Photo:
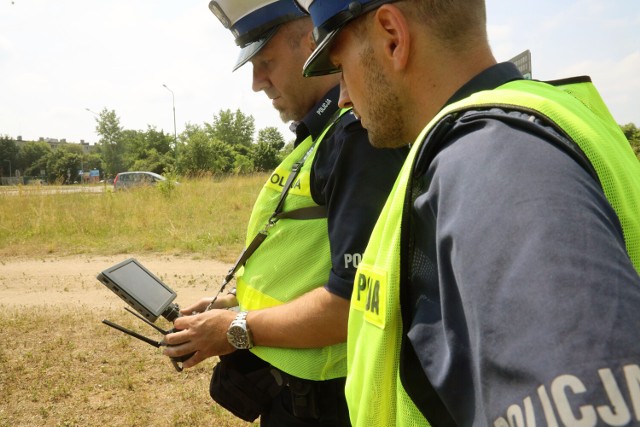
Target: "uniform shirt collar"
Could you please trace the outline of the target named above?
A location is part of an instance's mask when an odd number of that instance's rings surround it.
[[[338,85],[325,94],[321,99],[308,113],[301,121],[292,124],[291,128],[296,134],[295,147],[310,135],[314,140],[318,138],[326,126],[328,121],[339,108],[338,104],[340,89]]]
[[[492,66],[486,69],[477,75],[460,88],[447,102],[445,106],[464,99],[473,94],[480,91],[494,89],[510,81],[524,78],[516,66],[510,62],[503,62]]]

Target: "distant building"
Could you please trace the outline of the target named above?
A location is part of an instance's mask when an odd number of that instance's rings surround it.
[[[90,144],[82,139],[79,143],[69,142],[65,139],[45,138],[41,137],[36,141],[25,141],[22,136],[18,135],[15,139],[9,137],[10,140],[13,141],[18,149],[31,142],[44,142],[48,144],[53,151],[57,150],[61,145],[78,145],[81,147],[83,155],[87,155],[98,152],[100,146]],[[0,176],[0,185],[16,185],[21,183],[24,184],[26,180],[21,175],[21,171],[16,169],[11,170],[5,167],[4,164],[0,164],[0,173],[7,176]],[[99,170],[92,170],[93,175],[88,171],[86,171],[86,181],[83,177],[83,182],[94,182],[99,179]],[[42,171],[42,175],[44,175],[45,171]]]
[[[60,145],[67,144],[71,144],[80,145],[84,154],[90,154],[98,151],[99,147],[91,144],[81,139],[79,143],[69,142],[64,138],[62,139],[48,138],[41,137],[36,141],[27,141],[23,140],[22,136],[17,136],[14,141],[17,147],[19,148],[30,142],[44,142],[48,144],[54,152]]]

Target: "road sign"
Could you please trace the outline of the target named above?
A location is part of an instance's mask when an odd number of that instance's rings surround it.
[[[523,52],[510,59],[509,62],[514,63],[526,79],[532,79],[531,54],[530,50],[527,49]]]

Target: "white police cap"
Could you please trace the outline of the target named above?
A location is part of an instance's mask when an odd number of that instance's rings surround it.
[[[210,0],[209,8],[225,27],[231,31],[235,38],[236,44],[242,48],[236,64],[233,69],[234,71],[250,60],[269,40],[275,33],[280,25],[307,15],[293,0]]]
[[[305,63],[303,72],[306,77],[324,75],[341,71],[333,65],[329,59],[329,47],[336,36],[345,25],[356,18],[386,3],[390,3],[398,0],[296,0],[300,7],[310,14],[314,25],[314,37],[317,47]]]

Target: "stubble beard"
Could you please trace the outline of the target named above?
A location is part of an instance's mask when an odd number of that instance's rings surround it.
[[[302,120],[305,117],[298,114],[297,114],[284,110],[278,110],[281,121],[284,123],[294,122]]]
[[[278,109],[277,111],[278,111],[280,118],[283,123],[287,123],[293,120],[293,119],[290,118],[290,116],[287,111]]]
[[[306,115],[309,111],[301,111],[303,110],[302,106],[296,104],[292,106],[286,107],[274,107],[278,112],[281,120],[284,123],[301,121]]]
[[[364,82],[366,93],[367,110],[368,116],[366,122],[370,144],[377,148],[395,148],[404,146],[412,142],[404,140],[402,136],[405,123],[403,112],[403,105],[397,95],[393,92],[388,79],[382,72],[375,59],[373,50],[369,45],[360,55],[361,64],[364,70]]]

